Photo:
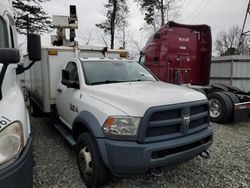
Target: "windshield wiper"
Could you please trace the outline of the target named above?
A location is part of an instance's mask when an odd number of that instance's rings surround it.
[[[143,79],[139,79],[137,80],[131,80],[128,82],[135,82],[148,81],[156,81],[154,80],[147,80]]]
[[[106,81],[94,82],[89,85],[97,85],[106,84],[119,83],[126,82],[128,81],[123,81],[109,80],[104,80]]]

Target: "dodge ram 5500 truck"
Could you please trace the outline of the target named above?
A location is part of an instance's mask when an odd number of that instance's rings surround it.
[[[10,2],[7,0],[1,0],[0,3],[0,188],[28,188],[32,187],[33,180],[32,177],[32,153],[29,115],[25,105],[24,98],[20,87],[17,81],[17,74],[22,73],[27,67],[25,68],[19,65],[20,55],[16,38],[16,34],[15,23],[12,15]],[[28,36],[29,40],[28,46],[30,46],[29,55],[30,59],[35,62],[35,61],[41,59],[32,51],[35,50],[39,55],[39,50],[41,47],[36,48],[35,44],[39,44],[40,40],[39,36],[33,34]]]
[[[212,129],[209,124],[209,106],[207,98],[202,94],[194,90],[160,81],[140,64],[127,60],[103,57],[95,58],[73,58],[67,61],[65,65],[60,64],[67,58],[62,58],[65,51],[58,49],[56,53],[49,53],[44,49],[42,55],[42,61],[34,66],[26,78],[31,78],[29,90],[33,108],[45,109],[56,109],[60,121],[55,126],[72,145],[77,145],[77,157],[79,169],[84,182],[89,187],[98,187],[103,185],[111,173],[117,176],[124,176],[134,174],[143,173],[151,169],[164,166],[171,166],[188,160],[206,151],[212,142]],[[44,93],[43,97],[34,93]],[[55,99],[48,98],[55,95]]]

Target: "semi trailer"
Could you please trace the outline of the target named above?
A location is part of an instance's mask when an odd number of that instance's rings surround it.
[[[79,171],[84,182],[88,187],[99,187],[105,184],[111,174],[119,177],[143,173],[149,170],[164,166],[168,167],[187,161],[200,154],[205,158],[206,151],[212,143],[213,132],[209,122],[209,106],[207,98],[201,93],[191,89],[162,82],[149,71],[139,64],[124,58],[124,50],[111,50],[100,48],[86,48],[75,46],[51,46],[42,48],[42,59],[28,71],[25,80],[30,98],[32,113],[37,116],[46,113],[55,114],[55,127],[71,145],[76,147]],[[62,42],[57,42],[53,44],[62,44]]]
[[[32,187],[33,182],[32,175],[33,170],[32,159],[32,146],[31,130],[29,116],[24,100],[24,98],[20,86],[17,81],[17,75],[23,72],[25,68],[20,65],[20,53],[18,47],[16,30],[10,1],[6,0],[1,0],[0,5],[0,188],[23,188]],[[39,36],[32,34],[28,35],[29,40],[28,45],[30,47],[29,54],[29,60],[35,61],[40,59],[39,56]]]
[[[197,90],[207,96],[210,106],[210,118],[212,122],[221,123],[247,121],[250,116],[250,93],[237,88],[230,84],[224,83],[209,83],[211,64],[212,40],[210,27],[206,25],[189,25],[181,24],[170,21],[158,31],[152,35],[141,53],[139,63],[143,65],[147,68],[162,81],[182,85]]]

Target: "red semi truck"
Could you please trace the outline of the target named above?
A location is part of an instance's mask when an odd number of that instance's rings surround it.
[[[246,121],[250,118],[250,94],[230,85],[222,84],[215,84],[209,85],[212,45],[211,28],[207,25],[186,25],[177,23],[170,21],[158,31],[151,36],[146,44],[146,45],[141,53],[139,63],[145,66],[161,80],[167,82],[177,84],[181,84],[199,91],[203,93],[208,97],[210,104],[210,120],[218,123],[225,123],[233,121],[237,122]]]

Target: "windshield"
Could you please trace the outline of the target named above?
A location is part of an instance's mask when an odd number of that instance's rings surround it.
[[[90,61],[92,62],[83,62],[83,69],[85,77],[86,84],[91,85],[106,84],[124,82],[148,81],[156,81],[156,78],[149,72],[143,67],[139,64],[134,62],[122,61],[102,61],[98,62],[98,61],[94,62]]]
[[[7,48],[8,46],[8,42],[7,27],[5,21],[1,18],[3,17],[0,17],[0,48]]]

